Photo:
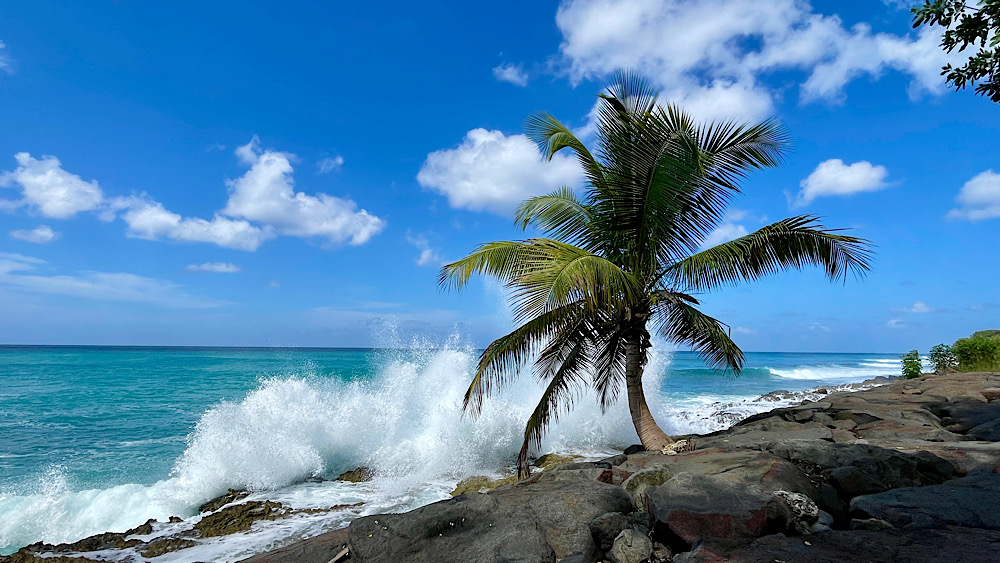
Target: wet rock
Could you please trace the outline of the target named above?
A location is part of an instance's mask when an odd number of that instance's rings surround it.
[[[43,557],[22,549],[16,553],[9,556],[0,556],[0,563],[92,563],[100,560],[78,557],[56,556],[49,556]]]
[[[150,535],[153,531],[153,523],[157,523],[157,519],[148,519],[145,523],[129,530],[124,533],[125,536],[138,535]]]
[[[1000,475],[993,473],[979,473],[937,485],[897,489],[877,494],[858,497],[851,502],[851,512],[859,518],[876,518],[884,520],[898,528],[927,528],[951,525],[1000,530],[1000,513],[997,509],[997,501],[1000,497]]]
[[[539,457],[531,464],[543,470],[548,470],[566,464],[573,462],[578,459],[580,459],[580,456],[570,455],[562,455],[554,453],[549,453]]]
[[[592,520],[589,525],[591,533],[598,548],[603,552],[608,552],[613,546],[615,540],[623,530],[629,528],[630,524],[629,519],[624,513],[618,512],[613,512],[601,515]]]
[[[251,557],[239,563],[327,563],[342,551],[348,544],[347,528],[341,528],[295,543],[289,546]]]
[[[495,489],[501,486],[513,483],[517,481],[517,474],[499,479],[491,479],[486,476],[474,476],[461,480],[450,493],[452,497],[458,496],[464,494],[478,492],[487,492]]]
[[[158,539],[151,542],[142,550],[141,555],[147,558],[154,558],[172,552],[193,547],[199,543],[188,538],[171,537],[169,538]]]
[[[554,481],[524,482],[486,494],[472,493],[428,505],[403,514],[387,514],[366,516],[352,522],[348,528],[352,560],[363,563],[428,562],[509,561],[549,563],[572,554],[582,554],[591,562],[600,554],[589,525],[596,516],[611,512],[631,512],[635,508],[622,488],[593,481],[562,482]]]
[[[629,456],[637,453],[646,451],[644,447],[640,444],[636,444],[628,447],[624,450],[623,455]]]
[[[183,522],[183,519],[177,516],[170,516],[168,520],[169,523],[176,523]]]
[[[648,560],[653,551],[653,543],[648,537],[632,529],[624,529],[615,539],[612,548],[608,553],[608,557],[612,563],[640,563]]]
[[[350,471],[345,472],[339,475],[336,480],[355,483],[371,481],[374,475],[373,470],[367,467],[362,466]]]
[[[226,505],[235,502],[244,498],[250,494],[246,489],[229,489],[228,492],[201,505],[198,509],[199,513],[213,512]]]
[[[261,520],[272,520],[285,516],[286,511],[281,503],[270,501],[253,501],[228,507],[217,512],[207,515],[193,526],[201,538],[221,536],[249,530],[254,522]]]

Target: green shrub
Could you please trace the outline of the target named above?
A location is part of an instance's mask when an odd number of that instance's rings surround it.
[[[913,350],[905,354],[900,356],[902,363],[902,376],[907,379],[911,379],[919,377],[922,373],[922,365],[919,353],[917,350]]]
[[[967,338],[960,339],[953,344],[952,350],[958,361],[960,371],[968,372],[973,371],[1000,371],[1000,338],[993,336],[985,336],[981,332]]]
[[[929,359],[934,368],[935,373],[944,373],[948,371],[957,369],[959,364],[957,359],[950,345],[940,344],[931,348],[929,355]]]
[[[1000,337],[1000,330],[985,330],[979,331],[973,333],[972,337],[977,337],[996,338]]]

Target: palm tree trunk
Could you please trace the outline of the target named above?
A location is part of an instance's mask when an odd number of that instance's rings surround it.
[[[641,380],[645,361],[645,351],[642,347],[640,337],[630,338],[626,345],[626,368],[625,373],[629,407],[632,420],[642,446],[647,450],[660,450],[673,443],[672,439],[658,426],[651,413],[646,402]]]

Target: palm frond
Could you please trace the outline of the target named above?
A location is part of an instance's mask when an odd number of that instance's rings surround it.
[[[603,414],[616,402],[621,390],[621,385],[625,378],[626,359],[625,336],[625,327],[618,323],[608,323],[606,328],[597,340],[593,361],[594,369],[592,385],[597,394],[599,403]]]
[[[524,229],[531,225],[546,232],[556,239],[573,244],[585,244],[592,235],[590,210],[586,204],[578,199],[571,189],[563,187],[547,195],[533,197],[526,200],[519,205],[514,223]]]
[[[492,276],[503,282],[509,282],[515,278],[534,253],[531,245],[521,241],[498,241],[481,245],[468,256],[460,260],[444,265],[439,272],[439,286],[461,289],[466,285],[473,275],[480,274]]]
[[[710,290],[720,286],[755,280],[786,269],[801,269],[808,265],[822,267],[830,280],[846,279],[849,273],[861,278],[869,269],[872,256],[871,243],[863,238],[840,234],[840,230],[824,228],[817,217],[806,215],[785,219],[744,236],[702,251],[675,263],[664,271],[669,284],[693,290]]]
[[[562,332],[547,345],[545,350],[541,353],[536,367],[541,378],[550,380],[540,400],[526,424],[524,438],[517,462],[519,477],[528,476],[528,458],[532,449],[538,450],[545,431],[549,425],[557,421],[560,415],[571,410],[576,393],[588,383],[585,374],[590,367],[590,359],[588,354],[589,342],[586,320],[580,319],[573,327]]]
[[[470,413],[473,418],[480,414],[484,397],[490,395],[501,387],[517,378],[520,372],[537,349],[578,321],[584,309],[583,303],[571,303],[544,313],[524,323],[510,333],[493,341],[482,353],[473,378],[463,400],[463,411]]]
[[[603,179],[603,169],[601,165],[582,141],[567,127],[549,113],[539,112],[528,117],[525,126],[526,136],[536,144],[544,160],[550,160],[558,152],[564,149],[570,149],[575,154],[585,175],[591,183],[600,183]]]
[[[729,335],[728,326],[714,318],[698,310],[693,303],[698,303],[693,298],[682,293],[663,291],[658,291],[654,307],[657,332],[669,341],[690,346],[713,369],[731,369],[738,376],[741,372],[745,356]]]

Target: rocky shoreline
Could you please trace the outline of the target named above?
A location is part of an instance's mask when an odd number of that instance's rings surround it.
[[[817,393],[814,400],[752,416],[724,431],[689,438],[696,443],[693,451],[672,455],[633,448],[605,460],[587,463],[554,456],[538,462],[546,467],[525,480],[465,480],[453,497],[403,514],[365,515],[348,526],[248,559],[244,563],[357,561],[364,562],[516,561],[521,562],[642,562],[944,561],[958,563],[1000,559],[1000,374],[957,373],[894,381],[862,391]],[[63,546],[35,544],[1,559],[1,563],[67,563],[110,558],[103,551],[131,544],[148,559],[206,535],[247,529],[256,520],[287,516],[281,505],[241,501],[236,491],[184,536],[151,536],[143,526],[122,534],[103,534]]]

